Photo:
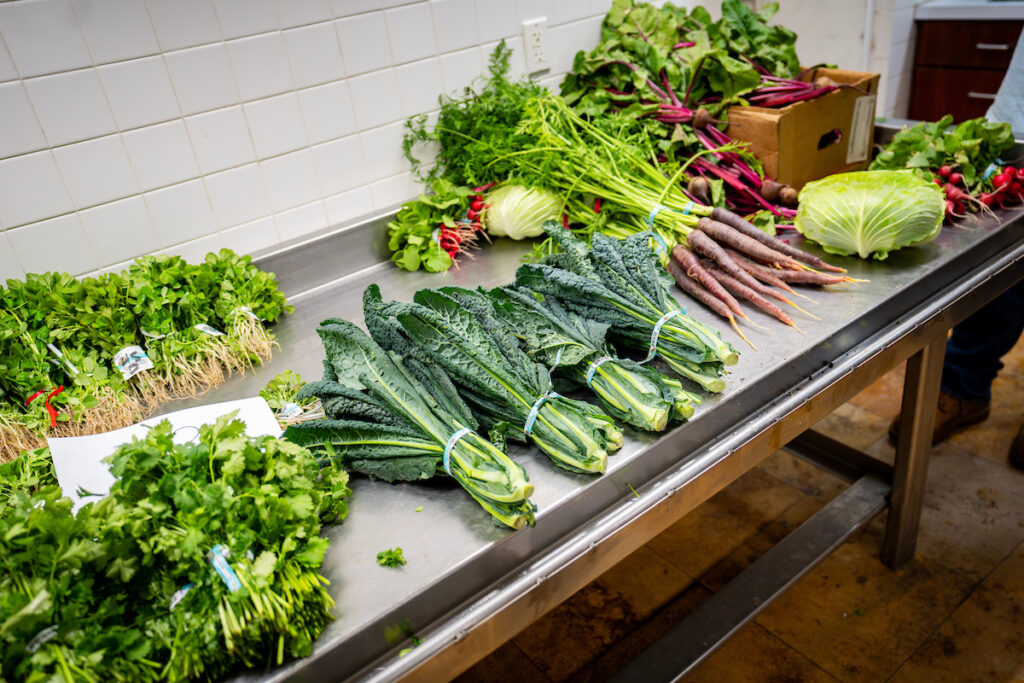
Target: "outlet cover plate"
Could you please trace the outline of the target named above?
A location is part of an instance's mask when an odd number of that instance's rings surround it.
[[[525,53],[526,73],[531,74],[550,68],[546,48],[547,21],[546,17],[542,17],[523,22],[523,41]]]

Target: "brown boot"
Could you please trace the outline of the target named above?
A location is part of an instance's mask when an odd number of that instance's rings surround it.
[[[1011,445],[1009,451],[1009,460],[1010,464],[1019,469],[1024,470],[1024,425],[1022,425]]]
[[[941,392],[938,398],[937,411],[932,442],[934,444],[940,443],[955,433],[967,427],[981,422],[988,418],[990,413],[990,404],[961,401]],[[900,418],[896,417],[889,430],[889,440],[894,446],[898,438]]]

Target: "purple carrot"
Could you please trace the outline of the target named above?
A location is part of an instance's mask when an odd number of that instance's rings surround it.
[[[741,217],[727,210],[715,207],[709,216],[714,220],[720,222],[776,251],[802,262],[816,267],[835,272],[847,272],[843,269],[833,266],[825,262],[821,259],[798,249],[769,235]]]

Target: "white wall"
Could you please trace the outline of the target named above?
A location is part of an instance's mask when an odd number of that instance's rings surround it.
[[[438,93],[461,89],[483,71],[487,56],[501,37],[511,38],[516,72],[522,73],[521,21],[547,16],[550,71],[537,77],[557,85],[576,51],[595,45],[607,0],[45,0],[18,0],[0,4],[0,280],[46,270],[63,270],[78,274],[125,266],[126,261],[145,253],[174,252],[195,259],[223,245],[242,252],[256,251],[393,206],[419,193],[399,148],[404,118],[437,108]]]

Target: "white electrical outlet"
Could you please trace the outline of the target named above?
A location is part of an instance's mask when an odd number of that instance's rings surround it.
[[[525,51],[526,70],[529,75],[550,68],[546,52],[546,38],[547,18],[542,18],[522,22]]]

